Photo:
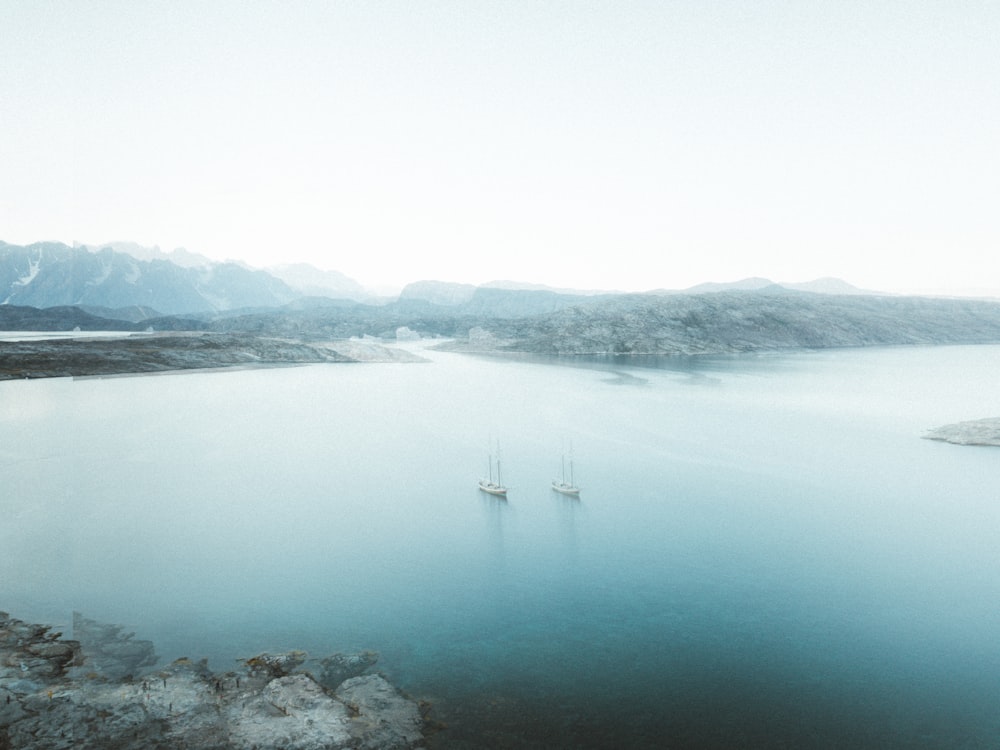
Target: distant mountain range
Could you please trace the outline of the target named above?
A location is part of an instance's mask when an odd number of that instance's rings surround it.
[[[184,248],[177,248],[169,252],[162,252],[159,247],[149,248],[133,242],[123,241],[116,241],[97,245],[82,244],[77,247],[96,253],[108,248],[116,252],[127,254],[139,260],[149,261],[154,260],[165,260],[185,268],[194,268],[207,267],[213,265],[214,261],[204,256],[189,251]]]
[[[42,308],[69,305],[111,309],[131,307],[149,308],[163,314],[215,311],[244,307],[279,306],[298,298],[299,294],[285,283],[267,273],[250,269],[234,263],[182,266],[170,260],[155,258],[146,261],[109,247],[93,251],[83,247],[72,248],[60,243],[38,243],[23,247],[0,242],[0,303]]]
[[[1000,342],[1000,301],[899,297],[867,292],[837,279],[822,279],[803,284],[776,284],[765,278],[752,278],[728,284],[705,283],[683,291],[659,290],[643,294],[565,290],[505,281],[479,286],[432,281],[410,283],[396,299],[378,299],[345,275],[296,264],[260,271],[235,262],[216,263],[187,252],[164,253],[124,243],[88,248],[47,242],[21,247],[0,242],[0,330],[110,330],[199,331],[313,341],[370,336],[417,335],[455,339],[457,348],[481,351],[509,351],[566,354],[686,354],[896,344],[973,343]]]
[[[307,264],[286,264],[258,270],[234,261],[220,263],[182,249],[165,252],[126,241],[73,247],[51,241],[22,246],[0,242],[0,304],[38,307],[77,306],[103,316],[137,320],[165,315],[222,313],[236,310],[271,309],[294,303],[304,307],[323,305],[323,299],[376,304],[392,301],[377,296],[352,279],[336,271],[323,271]],[[405,303],[425,303],[459,309],[471,314],[500,315],[504,317],[551,312],[588,299],[616,296],[622,292],[561,289],[510,281],[496,281],[480,286],[427,280],[415,282],[404,288],[397,299]],[[768,279],[753,278],[727,284],[707,283],[685,290],[656,290],[656,294],[695,294],[737,290],[789,290],[852,295],[868,293],[838,279],[822,279],[806,283],[776,285]]]
[[[800,282],[796,283],[786,282],[776,283],[766,278],[753,277],[729,283],[706,282],[680,291],[671,290],[663,293],[680,294],[693,294],[714,293],[728,291],[761,291],[770,289],[774,291],[786,290],[811,292],[821,294],[846,295],[875,295],[883,293],[858,288],[840,279],[834,278],[822,278],[807,282]]]
[[[103,337],[57,342],[0,342],[0,379],[152,371],[201,367],[372,359],[371,352],[337,354],[344,346],[371,347],[365,339],[442,338],[442,345],[457,351],[554,355],[697,355],[866,346],[1000,343],[1000,300],[893,296],[860,290],[838,279],[821,279],[803,284],[777,284],[759,277],[727,284],[705,283],[686,290],[657,290],[641,294],[569,290],[505,281],[479,286],[431,281],[414,282],[393,299],[377,298],[345,275],[296,264],[258,271],[236,262],[216,263],[187,252],[164,253],[123,243],[91,248],[52,243],[17,246],[0,242],[0,331],[147,331],[158,335],[117,342]]]
[[[362,302],[375,301],[376,296],[354,280],[337,271],[324,271],[304,263],[269,266],[266,271],[284,282],[299,294],[305,296],[358,301]]]

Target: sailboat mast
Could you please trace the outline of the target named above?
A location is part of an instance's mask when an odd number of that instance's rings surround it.
[[[497,480],[497,485],[502,485],[502,482],[500,466],[500,452],[499,439],[496,444],[496,458]]]

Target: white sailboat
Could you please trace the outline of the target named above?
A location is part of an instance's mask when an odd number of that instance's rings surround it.
[[[569,477],[567,481],[566,468],[566,458],[563,454],[562,461],[562,474],[561,479],[556,479],[552,480],[552,489],[562,494],[573,496],[578,496],[580,493],[580,488],[575,485],[573,474],[573,459],[571,453],[569,461]]]
[[[494,457],[492,454],[488,456],[488,478],[483,478],[479,480],[479,489],[489,494],[499,496],[506,497],[507,491],[507,487],[503,485],[501,474],[499,452],[499,445],[495,459],[496,469],[496,478],[494,481],[493,465],[494,467]]]

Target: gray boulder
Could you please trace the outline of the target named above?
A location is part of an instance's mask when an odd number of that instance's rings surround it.
[[[423,739],[423,721],[417,704],[401,695],[395,688],[379,675],[365,675],[346,680],[336,691],[335,696],[347,705],[356,715],[352,723],[351,733],[358,741],[357,747],[367,750],[403,750],[417,746]]]
[[[345,680],[360,676],[375,665],[378,659],[378,653],[371,651],[366,651],[356,654],[345,654],[337,653],[320,660],[319,664],[321,669],[318,679],[319,683],[330,689],[337,689]]]
[[[331,697],[320,685],[303,673],[272,679],[261,690],[248,693],[244,699],[226,702],[223,719],[228,729],[228,747],[250,750],[254,748],[283,748],[287,750],[321,750],[351,746],[353,735],[350,729],[351,721],[349,709],[344,703]]]

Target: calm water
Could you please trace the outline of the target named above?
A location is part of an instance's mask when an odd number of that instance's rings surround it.
[[[337,650],[375,649],[384,672],[415,696],[430,699],[446,729],[434,737],[434,748],[579,747],[996,748],[1000,732],[1000,449],[959,447],[918,439],[925,430],[948,422],[1000,415],[1000,347],[945,347],[813,353],[676,362],[499,360],[430,352],[431,364],[333,365],[223,373],[0,383],[0,607],[19,617],[67,625],[73,610],[127,626],[155,642],[162,659],[208,656],[217,669],[259,652],[302,647],[318,657]],[[476,490],[491,438],[500,441],[509,501],[499,501]],[[583,494],[573,501],[548,489],[570,443]]]

